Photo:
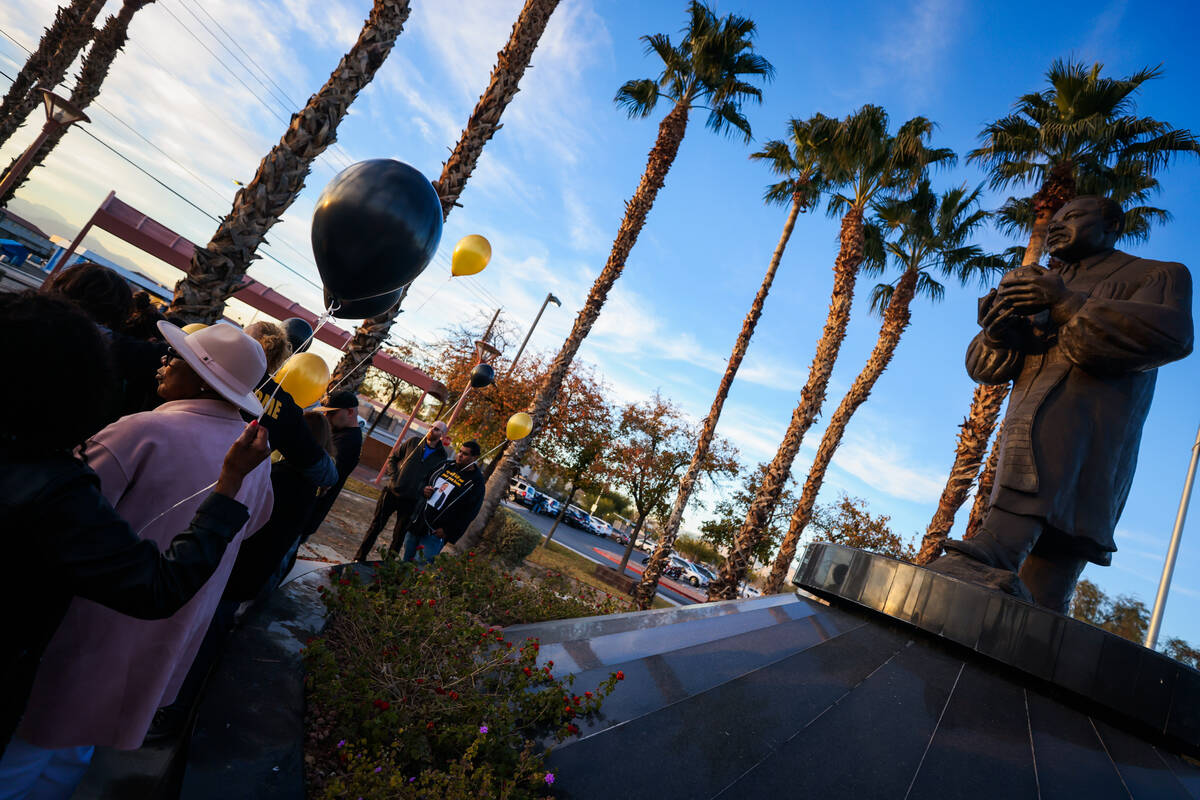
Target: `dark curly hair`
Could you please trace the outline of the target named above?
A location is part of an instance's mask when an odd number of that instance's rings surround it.
[[[132,291],[123,278],[113,270],[92,262],[83,262],[62,270],[55,275],[46,289],[60,294],[77,305],[96,323],[114,331],[118,330],[134,310]]]
[[[162,313],[155,308],[148,293],[144,290],[135,293],[132,298],[133,302],[133,311],[124,322],[122,326],[122,332],[129,336],[143,341],[152,340],[161,340],[161,336],[156,326],[157,321],[165,319]]]
[[[10,383],[9,391],[0,392],[0,446],[26,453],[39,453],[74,448],[100,429],[108,419],[114,385],[108,345],[91,319],[69,300],[56,294],[29,291],[18,293],[0,293],[0,367]],[[17,385],[31,387],[36,399],[32,400],[30,392],[14,390]],[[30,412],[36,412],[43,424],[30,424]]]

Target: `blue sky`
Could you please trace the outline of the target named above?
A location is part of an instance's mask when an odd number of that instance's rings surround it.
[[[684,2],[619,3],[614,0],[564,0],[552,20],[517,96],[446,227],[442,252],[416,284],[396,334],[426,343],[445,325],[483,316],[498,306],[522,329],[549,290],[564,300],[562,310],[551,306],[530,343],[536,350],[556,351],[602,264],[654,137],[659,117],[629,122],[610,100],[623,80],[657,74],[637,37],[680,29]],[[750,14],[760,25],[759,49],[778,70],[762,105],[746,108],[758,142],[783,135],[786,119],[820,112],[838,117],[869,101],[887,108],[895,124],[920,113],[940,124],[934,143],[966,153],[984,123],[1006,113],[1019,94],[1042,89],[1044,71],[1055,57],[1102,61],[1111,76],[1163,62],[1166,76],[1144,88],[1138,111],[1200,132],[1200,59],[1190,41],[1200,17],[1195,4],[926,2],[809,4],[720,1],[717,11]],[[91,131],[213,215],[227,212],[238,180],[247,181],[293,111],[321,84],[357,35],[370,0],[204,0],[205,17],[195,0],[161,0],[139,13],[92,116]],[[769,174],[746,157],[755,147],[711,134],[696,117],[624,274],[579,357],[596,365],[621,401],[641,400],[658,388],[695,417],[706,413],[732,343],[780,233],[785,211],[760,202]],[[306,231],[320,188],[345,164],[366,158],[397,157],[435,178],[483,86],[520,6],[519,0],[414,1],[412,16],[389,59],[341,125],[338,147],[317,162],[305,191],[270,235],[270,252],[315,282]],[[827,503],[843,491],[862,497],[905,535],[924,529],[936,504],[972,388],[961,361],[974,327],[976,287],[951,288],[940,305],[918,300],[894,361],[850,426],[820,496]],[[838,223],[814,212],[798,222],[761,323],[719,427],[751,464],[773,455],[806,375],[827,306]],[[1119,529],[1114,567],[1084,572],[1110,593],[1133,593],[1151,606],[1196,429],[1200,361],[1195,356],[1160,370],[1156,400],[1144,432],[1140,467]],[[216,224],[83,134],[72,133],[17,198],[13,210],[62,217],[56,233],[70,238],[109,190],[195,241],[207,242]],[[1183,162],[1165,173],[1159,203],[1176,217],[1133,253],[1196,265],[1192,235],[1200,226],[1200,165]],[[1200,642],[1200,553],[1194,517],[1181,552],[1163,632]],[[879,321],[867,314],[865,279],[827,401],[830,413],[875,342]],[[479,276],[448,283],[447,256],[457,238],[479,232],[493,242],[494,262]],[[54,11],[52,0],[0,5],[0,29],[30,48]],[[197,21],[198,16],[227,44],[214,19],[266,70],[290,100],[258,102],[250,90],[268,93]],[[250,274],[313,308],[320,303],[317,288],[269,261],[258,261]],[[961,163],[934,176],[937,188],[984,180],[979,170]],[[166,280],[172,272],[101,234],[96,240]],[[824,427],[820,420],[805,442],[794,472],[801,483]],[[0,36],[0,69],[11,74],[25,53]],[[5,164],[36,131],[28,124],[0,154]],[[979,243],[996,249],[1012,243],[989,229]],[[119,117],[171,156],[167,158],[128,131]],[[705,516],[697,509],[685,521],[693,529]]]

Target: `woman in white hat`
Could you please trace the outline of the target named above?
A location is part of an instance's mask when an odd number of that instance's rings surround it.
[[[86,770],[94,745],[134,750],[140,746],[158,707],[170,704],[195,655],[226,582],[245,532],[257,530],[270,516],[272,501],[269,466],[264,462],[247,475],[236,498],[249,509],[250,519],[228,547],[218,569],[192,600],[173,616],[159,621],[138,621],[86,600],[75,599],[43,657],[22,724],[0,767],[0,783],[5,791],[16,789],[8,769],[11,756],[25,766],[19,779],[25,786],[47,789],[46,776],[53,775],[53,790],[38,797],[69,797]],[[220,471],[225,453],[245,428],[239,409],[258,415],[263,408],[253,393],[267,366],[261,345],[231,325],[219,323],[187,335],[167,322],[158,325],[171,348],[157,373],[159,395],[167,402],[152,411],[125,416],[96,434],[85,447],[86,462],[99,475],[102,493],[140,536],[163,545],[188,523]],[[41,771],[27,768],[39,760],[46,766]]]

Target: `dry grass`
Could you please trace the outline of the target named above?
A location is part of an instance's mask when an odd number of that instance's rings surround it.
[[[615,588],[607,585],[594,576],[593,571],[596,563],[551,540],[548,548],[539,547],[526,559],[527,563],[558,571],[580,583],[586,584],[602,592],[619,594]],[[663,608],[674,606],[660,596],[656,596],[652,608]]]
[[[374,500],[378,500],[382,490],[368,483],[356,479],[348,476],[345,486],[347,490],[351,491]]]

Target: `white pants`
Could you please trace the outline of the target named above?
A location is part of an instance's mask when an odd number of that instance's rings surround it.
[[[0,759],[0,800],[69,800],[89,767],[95,748],[91,746],[54,749],[41,748],[30,744],[14,736]]]

